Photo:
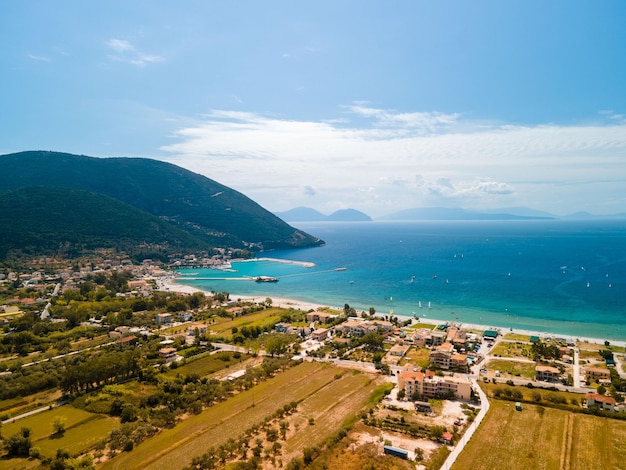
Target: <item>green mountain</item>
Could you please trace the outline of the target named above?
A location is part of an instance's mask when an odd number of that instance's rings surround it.
[[[107,196],[80,190],[50,187],[29,187],[2,193],[0,200],[0,259],[5,258],[9,252],[26,255],[51,254],[62,254],[73,257],[86,250],[101,248],[114,248],[121,249],[130,254],[151,254],[163,251],[206,249],[206,244],[198,238],[179,228],[152,215]]]
[[[98,158],[46,151],[29,151],[0,156],[0,193],[35,186],[44,186],[87,191],[108,196],[135,208],[153,215],[211,246],[249,247],[254,250],[266,250],[317,246],[323,244],[321,240],[292,227],[241,193],[203,176],[168,163],[142,158]]]

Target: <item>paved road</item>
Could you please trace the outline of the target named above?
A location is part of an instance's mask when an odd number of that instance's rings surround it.
[[[11,423],[17,420],[25,418],[51,409],[56,407],[61,406],[67,403],[67,401],[58,401],[58,402],[24,413],[2,421],[2,424],[6,424]]]

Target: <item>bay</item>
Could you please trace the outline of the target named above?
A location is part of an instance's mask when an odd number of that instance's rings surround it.
[[[263,253],[270,258],[315,263],[313,267],[267,260],[252,262],[234,262],[230,273],[210,269],[180,270],[187,279],[178,281],[207,291],[230,292],[232,296],[284,297],[313,303],[368,310],[371,306],[379,313],[529,330],[571,336],[626,340],[626,220],[591,221],[525,220],[521,221],[444,221],[340,223],[334,222],[298,223],[297,227],[327,241],[324,247]],[[241,279],[260,275],[278,277],[278,283],[259,283]]]

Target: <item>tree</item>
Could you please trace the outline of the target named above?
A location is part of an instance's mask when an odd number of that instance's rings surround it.
[[[62,435],[65,433],[66,427],[66,419],[60,416],[56,416],[53,420],[52,425],[53,429],[53,433],[56,435]]]
[[[273,302],[271,298],[267,296],[264,303],[267,308],[271,307],[271,306]]]
[[[599,385],[597,389],[597,393],[601,395],[605,395],[606,391],[606,387],[602,385]]]
[[[32,443],[30,437],[31,431],[29,428],[23,427],[20,432],[13,435],[4,441],[4,446],[7,451],[8,456],[13,457],[28,457],[29,453]]]
[[[265,344],[265,348],[266,352],[272,356],[277,355],[281,355],[286,352],[288,343],[288,339],[286,337],[278,335],[271,335],[266,339]]]
[[[383,351],[384,349],[384,340],[382,335],[378,333],[372,332],[368,333],[362,337],[361,342],[366,345],[366,349],[370,352]]]

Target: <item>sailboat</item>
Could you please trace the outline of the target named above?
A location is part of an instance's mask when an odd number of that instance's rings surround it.
[[[418,301],[418,307],[421,308],[422,308],[422,304],[421,301]]]
[[[429,310],[431,307],[431,303],[429,300],[428,305]]]

